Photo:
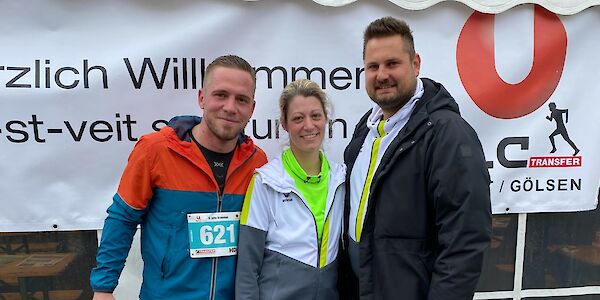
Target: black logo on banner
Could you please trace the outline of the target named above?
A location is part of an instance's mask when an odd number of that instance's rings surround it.
[[[574,151],[573,156],[577,155],[580,151],[569,137],[565,124],[568,123],[568,109],[560,109],[556,108],[556,105],[553,101],[548,104],[551,114],[545,118],[549,121],[556,121],[556,129],[551,133],[549,137],[552,147],[550,153],[555,153],[557,150],[554,137],[560,134],[566,142],[572,147]],[[563,122],[563,114],[566,116]]]

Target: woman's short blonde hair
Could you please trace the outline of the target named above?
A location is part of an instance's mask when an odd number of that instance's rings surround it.
[[[320,88],[318,84],[313,81],[306,79],[298,79],[288,84],[283,90],[279,99],[279,105],[282,123],[287,123],[287,115],[289,107],[289,103],[297,96],[301,96],[308,97],[312,96],[318,99],[322,106],[323,110],[328,120],[330,111],[331,105],[324,91]]]

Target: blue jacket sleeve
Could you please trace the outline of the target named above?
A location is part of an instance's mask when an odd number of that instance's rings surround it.
[[[113,202],[107,211],[108,215],[105,221],[96,260],[97,265],[90,274],[90,281],[92,289],[99,292],[112,292],[116,287],[133,239],[137,226],[141,221],[146,212],[149,202],[152,197],[153,179],[152,170],[156,157],[152,147],[153,143],[148,143],[146,138],[142,137],[136,145],[130,155],[119,185],[118,191],[113,198]]]
[[[98,292],[113,292],[117,285],[119,277],[124,267],[125,261],[130,249],[133,237],[138,226],[146,210],[138,210],[131,207],[124,202],[117,193],[113,198],[113,204],[107,209],[108,215],[105,221],[100,244],[96,258],[96,267],[91,271],[90,282],[93,291]]]

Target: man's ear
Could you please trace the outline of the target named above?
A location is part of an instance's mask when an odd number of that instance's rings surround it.
[[[412,63],[415,74],[418,78],[420,71],[421,62],[420,55],[417,53],[415,53],[415,57],[413,59]]]
[[[198,103],[200,108],[203,109],[204,109],[204,102],[202,90],[203,89],[199,89],[198,92]]]

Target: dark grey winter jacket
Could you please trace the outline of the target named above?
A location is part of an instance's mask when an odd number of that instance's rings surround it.
[[[490,242],[491,230],[490,179],[480,141],[471,126],[460,116],[457,103],[440,83],[424,78],[424,94],[415,108],[408,122],[385,152],[372,180],[369,200],[360,243],[355,245],[346,235],[340,269],[340,299],[355,299],[359,294],[361,299],[442,300],[463,300],[472,299],[481,270],[483,255]],[[366,125],[367,113],[356,127],[353,137],[344,154],[348,179],[368,130]],[[348,249],[353,250],[357,253],[359,264],[358,278],[354,276],[348,265]],[[349,200],[346,196],[345,229],[348,225]]]

